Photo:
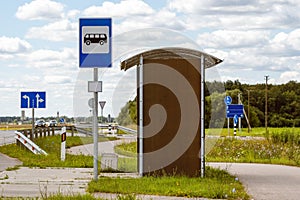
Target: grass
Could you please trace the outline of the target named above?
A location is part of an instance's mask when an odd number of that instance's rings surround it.
[[[244,136],[261,137],[265,137],[266,129],[264,127],[260,127],[256,128],[252,128],[252,132],[251,130],[249,134],[247,128],[242,128],[241,131],[237,130],[237,135],[240,136]],[[224,136],[222,137],[228,136],[228,129],[226,128],[220,129],[222,128],[209,128],[211,129],[206,129],[206,135],[215,136]],[[269,133],[281,132],[287,130],[292,130],[296,132],[300,132],[300,127],[289,128],[285,127],[281,128],[269,127],[268,130]],[[230,136],[233,136],[233,128],[229,128]]]
[[[6,197],[8,198],[3,197],[0,199],[7,200],[35,200],[39,199],[50,200],[106,200],[108,199],[98,198],[97,198],[90,194],[76,194],[64,195],[60,193],[56,194],[55,194],[48,196],[46,196],[42,198],[32,198],[14,197]],[[130,194],[126,195],[118,194],[116,198],[116,200],[139,200],[139,198],[137,198],[135,194]]]
[[[249,198],[242,185],[237,179],[226,172],[222,170],[207,167],[206,172],[207,176],[204,178],[197,177],[193,178],[181,176],[162,176],[164,177],[147,176],[140,178],[116,178],[100,177],[98,181],[93,181],[89,183],[88,192],[94,193],[95,192],[120,193],[125,194],[141,194],[162,195],[184,197],[195,197],[236,199],[249,199]]]
[[[271,142],[267,140],[249,140],[227,139],[221,139],[216,142],[214,147],[208,154],[205,159],[209,162],[233,162],[254,163],[277,164],[281,164],[295,166],[300,166],[300,146],[294,146],[278,144]]]
[[[136,142],[133,142],[129,143],[123,143],[119,145],[116,145],[114,148],[114,149],[117,154],[119,154],[130,157],[137,157],[137,144]]]
[[[263,139],[264,131],[263,133],[264,128],[257,128],[252,131],[252,136],[260,136],[260,138],[254,137],[250,140],[245,140],[230,138],[206,138],[206,150],[207,154],[206,159],[209,162],[237,162],[254,163],[277,164],[296,166],[300,166],[300,128],[271,128],[269,136],[267,139]],[[115,147],[115,151],[122,155],[136,157],[137,147],[136,141],[131,143],[124,143]]]
[[[35,139],[36,144],[40,146],[44,150],[49,154],[47,156],[41,155],[36,155],[23,148],[16,145],[17,144],[13,144],[2,146],[0,146],[0,152],[1,152],[11,157],[16,158],[23,162],[23,166],[32,167],[38,167],[42,168],[51,167],[75,167],[84,168],[93,167],[93,157],[91,156],[66,154],[66,158],[64,162],[60,160],[60,148],[61,144],[60,139],[61,141],[60,134],[55,136],[51,136],[42,138]],[[92,137],[80,137],[76,136],[74,137],[67,137],[66,147],[68,147],[80,145],[90,143],[92,142]],[[99,137],[99,141],[107,141],[107,139]],[[115,139],[114,137],[109,139]],[[99,164],[100,167],[100,161]]]

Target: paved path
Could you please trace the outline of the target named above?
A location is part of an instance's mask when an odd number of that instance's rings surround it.
[[[98,155],[100,155],[104,153],[114,153],[114,146],[126,142],[131,142],[136,141],[136,137],[132,137],[130,138],[125,138],[118,140],[103,142],[99,142],[98,145]],[[88,145],[84,145],[72,147],[69,149],[67,149],[67,153],[78,155],[78,154],[89,155],[93,155],[93,144],[86,144]]]
[[[209,165],[215,167],[219,167],[226,170],[233,175],[237,176],[243,184],[250,195],[256,200],[300,200],[300,168],[296,167],[277,165],[259,164],[237,163],[209,163]]]
[[[33,168],[21,167],[20,169],[12,171],[4,171],[0,172],[0,197],[46,197],[51,194],[55,194],[59,193],[67,195],[71,195],[80,193],[84,194],[88,183],[92,180],[93,176],[93,169],[89,168],[45,168],[47,169]]]
[[[10,167],[13,167],[17,165],[22,165],[22,162],[17,159],[8,157],[7,155],[0,153],[0,172],[5,170]]]

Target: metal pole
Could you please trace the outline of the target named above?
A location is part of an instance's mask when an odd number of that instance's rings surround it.
[[[227,118],[227,122],[228,132],[228,136],[230,136],[230,123],[229,118]]]
[[[143,176],[143,58],[141,54],[140,59],[140,64],[138,70],[139,68],[139,175],[142,176]]]
[[[239,117],[238,120],[238,128],[241,133],[241,117]],[[242,104],[241,101],[241,93],[239,93],[238,96],[238,104]]]
[[[93,161],[94,169],[94,180],[98,180],[98,118],[98,92],[94,92],[94,96],[93,115],[93,133],[94,151]],[[98,68],[94,68],[94,81],[98,81]]]
[[[103,108],[101,108],[101,123],[103,123]]]
[[[201,108],[201,144],[201,153],[200,151],[201,157],[201,167],[200,165],[201,171],[201,177],[204,177],[205,175],[205,115],[204,117],[205,109],[205,69],[204,69],[205,67],[204,62],[205,62],[203,53],[202,55],[201,53],[201,59],[200,63],[201,71]]]
[[[30,139],[33,139],[34,131],[34,127],[35,129],[34,124],[35,123],[34,116],[34,108],[32,108],[32,133],[30,135]]]

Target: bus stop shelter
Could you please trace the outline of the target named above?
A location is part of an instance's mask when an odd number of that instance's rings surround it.
[[[127,59],[121,62],[121,69],[125,71],[132,67],[136,66],[137,72],[137,114],[138,118],[137,122],[138,126],[138,170],[140,175],[173,175],[177,174],[181,175],[194,176],[204,175],[205,165],[205,131],[204,127],[205,111],[205,97],[204,93],[205,81],[205,69],[212,67],[222,62],[219,58],[197,50],[182,48],[173,48],[161,48],[142,52]]]

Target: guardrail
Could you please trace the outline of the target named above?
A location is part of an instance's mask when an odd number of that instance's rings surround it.
[[[62,127],[60,126],[58,126],[54,127],[43,127],[35,128],[34,130],[34,134],[32,134],[32,129],[17,130],[23,134],[28,137],[32,140],[32,139],[40,137],[53,136],[55,135],[55,131],[57,131],[61,130]],[[71,130],[72,137],[74,135],[74,131],[76,131],[76,128],[73,126],[66,126],[66,130]]]
[[[121,126],[117,126],[117,130],[118,129],[130,134],[137,134],[137,131],[136,130]]]
[[[25,147],[35,154],[38,154],[49,155],[37,145],[33,142],[26,136],[22,133],[17,131],[15,132],[16,136],[15,137],[17,145],[19,146],[23,146]]]

